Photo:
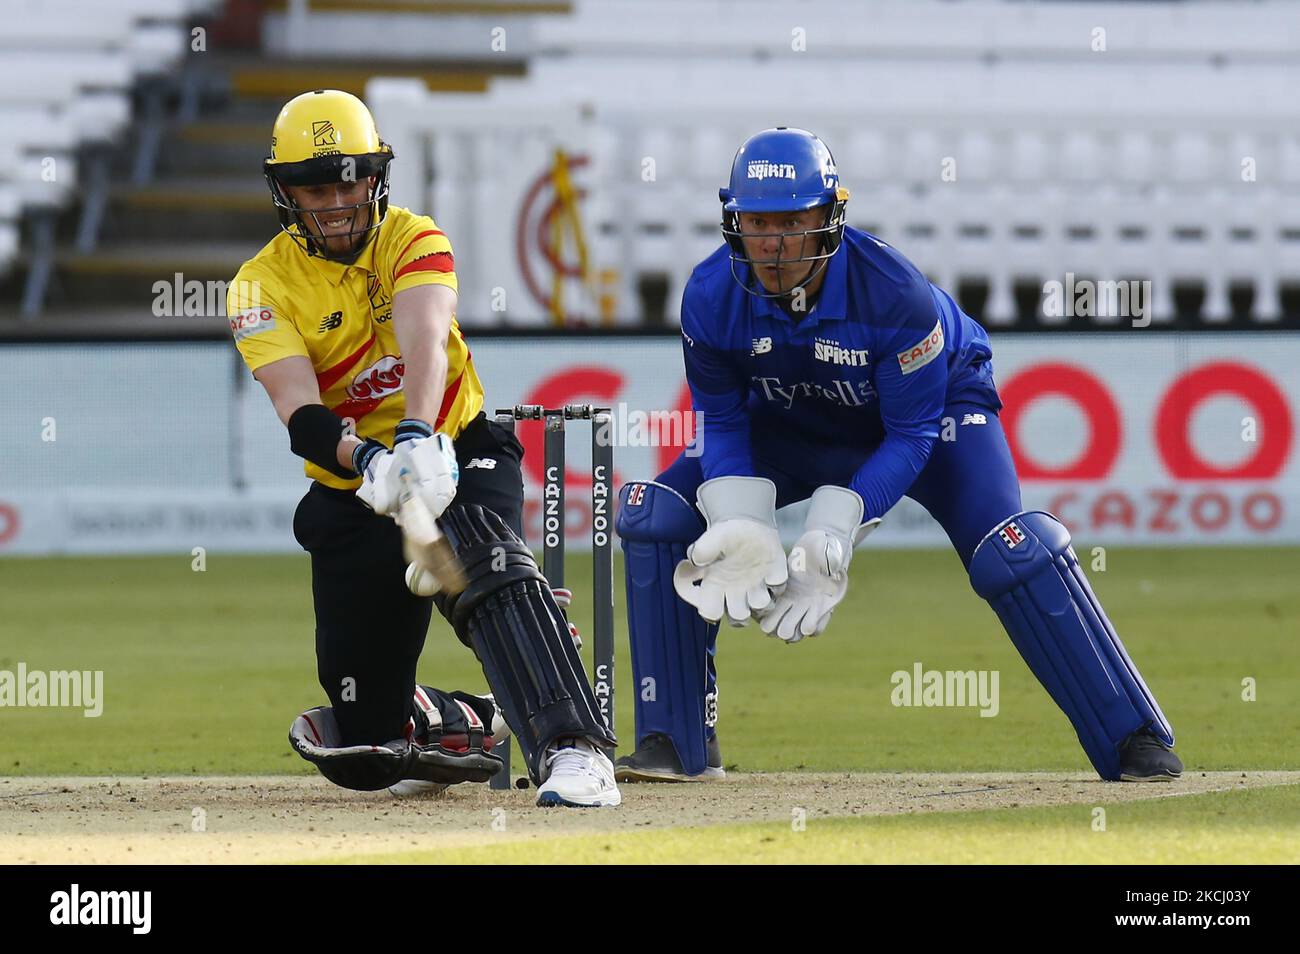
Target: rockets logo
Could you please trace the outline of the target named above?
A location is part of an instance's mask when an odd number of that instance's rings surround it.
[[[1007,525],[998,533],[1006,545],[1008,549],[1013,549],[1025,540],[1025,536],[1016,523],[1012,522]]]
[[[328,147],[337,145],[337,135],[331,120],[322,120],[312,122],[313,146],[318,147]]]
[[[401,390],[404,371],[404,363],[400,357],[384,355],[370,367],[359,373],[344,390],[351,400],[377,399]]]

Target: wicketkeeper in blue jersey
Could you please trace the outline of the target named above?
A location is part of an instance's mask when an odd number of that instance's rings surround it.
[[[722,200],[724,245],[695,268],[686,286],[681,311],[685,368],[702,437],[663,473],[622,487],[617,523],[626,557],[629,628],[636,685],[653,679],[654,693],[636,693],[636,752],[617,761],[617,780],[706,780],[724,776],[716,732],[717,690],[714,651],[719,622],[755,620],[765,633],[791,643],[823,632],[846,591],[854,548],[904,494],[923,505],[945,530],[979,595],[990,603],[1028,666],[1072,723],[1089,759],[1103,780],[1169,780],[1182,774],[1170,726],[1083,575],[1064,525],[1048,512],[1023,510],[1017,476],[1000,420],[987,333],[899,252],[867,233],[845,226],[846,192],[826,144],[806,130],[777,127],[752,136],[737,152]],[[775,510],[809,499],[805,530],[787,555],[778,537]],[[952,439],[940,439],[944,419],[952,419]]]

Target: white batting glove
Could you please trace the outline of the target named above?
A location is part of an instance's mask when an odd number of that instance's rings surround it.
[[[751,477],[722,477],[703,482],[697,490],[697,504],[707,520],[707,529],[687,550],[688,559],[680,562],[674,573],[674,586],[679,596],[697,609],[703,619],[718,623],[725,614],[730,622],[742,625],[754,612],[766,608],[773,601],[769,587],[780,587],[787,579],[786,559],[776,527],[775,510],[776,488],[770,479]]]
[[[443,513],[455,497],[459,475],[459,469],[452,439],[439,431],[430,437],[415,438],[399,442],[392,453],[393,463],[387,474],[391,499],[398,502],[405,482],[409,487],[409,491],[419,497],[435,519]]]
[[[396,513],[398,504],[396,492],[396,482],[392,478],[391,472],[395,459],[392,450],[384,450],[371,455],[361,471],[363,482],[356,492],[358,498],[377,514],[391,515]]]
[[[410,492],[418,496],[435,519],[442,514],[455,496],[459,473],[453,442],[447,435],[440,432],[427,437],[418,437],[403,439],[392,451],[371,455],[362,472],[363,481],[356,493],[363,502],[378,514],[394,516],[399,512],[404,483],[409,485]]]
[[[833,611],[846,595],[848,581],[847,571],[855,545],[880,523],[880,517],[862,525],[863,501],[855,491],[826,484],[814,493],[805,523],[805,531],[791,550],[788,562],[789,576],[786,584],[776,595],[771,605],[756,615],[760,627],[765,633],[790,643],[821,634],[828,625]]]

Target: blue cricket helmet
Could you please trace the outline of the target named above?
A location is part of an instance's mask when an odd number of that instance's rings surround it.
[[[814,280],[841,244],[846,221],[845,210],[849,193],[840,183],[833,156],[823,141],[805,129],[778,127],[757,133],[742,144],[733,161],[729,186],[718,190],[723,206],[722,233],[730,246],[733,277],[752,294],[766,298],[783,298]],[[822,226],[797,233],[781,233],[783,249],[785,237],[796,234],[818,238],[816,252],[785,260],[779,255],[773,263],[817,262],[805,278],[788,289],[770,292],[757,284],[751,273],[746,279],[737,272],[737,264],[752,265],[743,243],[743,237],[766,233],[744,233],[740,227],[740,213],[800,212],[824,206],[828,209]]]

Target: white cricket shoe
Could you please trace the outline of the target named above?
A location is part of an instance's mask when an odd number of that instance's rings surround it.
[[[576,739],[557,744],[548,749],[545,758],[547,777],[539,789],[536,805],[544,807],[556,806],[577,807],[614,807],[621,804],[621,794],[615,781],[613,764],[604,752],[585,739]]]

